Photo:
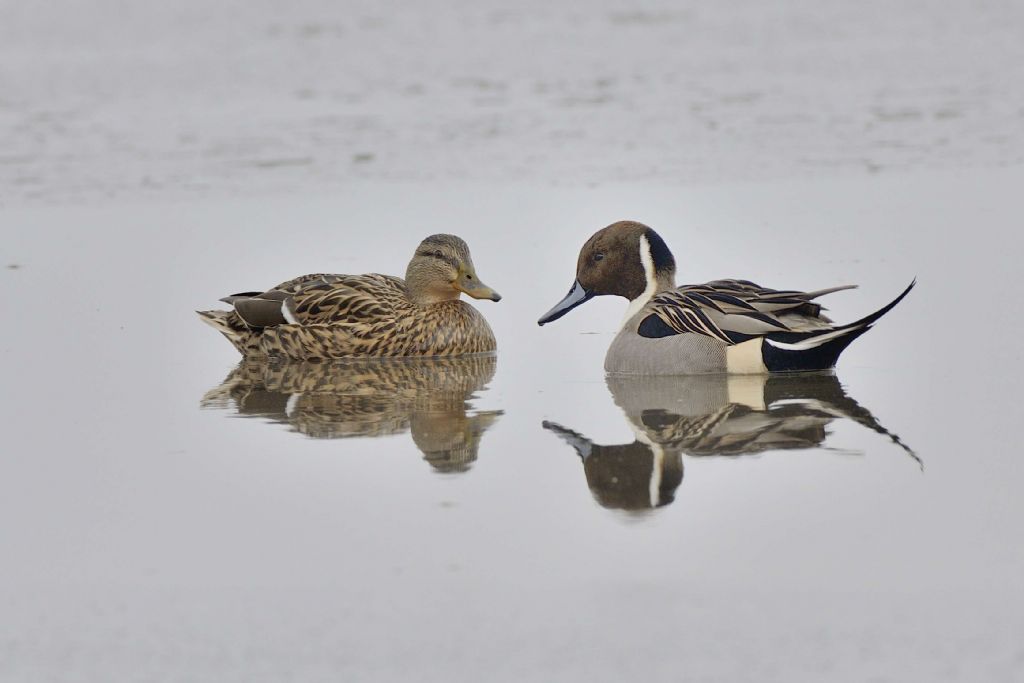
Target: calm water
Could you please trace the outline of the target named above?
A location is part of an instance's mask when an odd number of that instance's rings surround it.
[[[941,168],[994,167],[1024,162],[1024,42],[1020,38],[1024,4],[1002,0],[870,0],[854,3],[843,0],[625,2],[592,0],[585,5],[547,0],[437,0],[428,3],[405,0],[292,0],[286,4],[240,0],[185,0],[127,5],[123,0],[80,0],[60,3],[6,2],[0,29],[0,180],[4,201],[45,205],[94,201],[290,194],[366,181],[460,182],[463,178],[569,184],[632,182],[688,184]]]
[[[1024,554],[1020,541],[1023,475],[1018,440],[1021,324],[1012,303],[1019,271],[1022,168],[858,180],[681,188],[616,186],[584,191],[508,185],[355,186],[329,197],[6,211],[0,215],[5,356],[0,467],[0,677],[5,681],[223,681],[450,680],[454,681],[1017,680],[1024,674]],[[646,221],[664,236],[680,262],[680,282],[738,275],[778,287],[811,288],[853,282],[863,286],[826,301],[837,320],[852,320],[890,300],[915,275],[919,288],[844,355],[836,375],[786,378],[605,379],[600,361],[625,309],[621,300],[596,300],[542,330],[534,320],[565,293],[581,242],[596,228],[623,217]],[[229,292],[264,287],[305,272],[402,272],[419,238],[443,229],[468,239],[480,276],[506,296],[501,303],[479,302],[500,340],[498,356],[439,362],[347,363],[292,367],[241,366],[233,349],[193,315]]]

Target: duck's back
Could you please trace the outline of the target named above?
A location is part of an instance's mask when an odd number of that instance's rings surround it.
[[[289,294],[286,306],[292,322],[306,326],[322,324],[346,324],[375,326],[409,316],[415,307],[407,296],[405,282],[399,277],[373,273],[361,275],[328,275],[304,276],[278,286],[274,291],[283,291]]]
[[[495,351],[496,345],[492,330],[482,315],[466,302],[456,300],[422,306],[414,304],[404,297],[397,300],[353,302],[345,303],[345,316],[334,315],[329,322],[315,322],[311,324],[286,324],[264,330],[260,344],[263,355],[299,359],[371,357],[448,356]],[[315,316],[317,304],[311,304],[310,311]]]

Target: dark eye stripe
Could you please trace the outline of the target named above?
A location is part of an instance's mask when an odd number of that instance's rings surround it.
[[[439,251],[421,249],[416,252],[417,257],[418,256],[428,257],[437,259],[450,265],[454,268],[458,269],[459,265],[456,259]]]

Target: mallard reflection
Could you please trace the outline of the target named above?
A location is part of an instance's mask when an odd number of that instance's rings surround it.
[[[307,436],[324,439],[386,436],[411,431],[414,442],[434,469],[441,472],[466,472],[476,459],[482,434],[496,421],[503,411],[471,411],[470,400],[492,380],[497,363],[493,354],[452,358],[412,359],[358,359],[320,363],[291,363],[241,362],[220,385],[206,393],[201,402],[203,408],[233,409],[239,416],[259,418],[286,425]]]
[[[669,504],[683,478],[682,453],[691,456],[744,456],[774,450],[824,449],[831,422],[848,419],[887,437],[923,468],[922,460],[894,434],[883,427],[870,412],[847,395],[836,377],[830,373],[773,376],[607,377],[607,383],[616,404],[621,408],[636,436],[634,443],[606,446],[595,444],[579,433],[547,420],[542,425],[570,444],[583,461],[586,478],[595,499],[604,507],[628,510],[644,510]]]

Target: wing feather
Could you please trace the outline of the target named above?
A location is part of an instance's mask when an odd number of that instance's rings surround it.
[[[374,327],[394,320],[405,299],[405,287],[402,279],[376,274],[367,275],[330,276],[307,282],[302,282],[291,288],[289,306],[299,324],[306,325],[331,324],[352,324],[358,326]]]
[[[754,336],[783,331],[790,331],[828,327],[831,321],[821,314],[822,307],[811,300],[823,295],[856,287],[848,285],[807,292],[766,288],[748,280],[726,279],[694,285],[684,285],[674,290],[657,294],[645,308],[665,325],[655,328],[667,334],[700,334],[714,338],[730,345],[744,341]]]

